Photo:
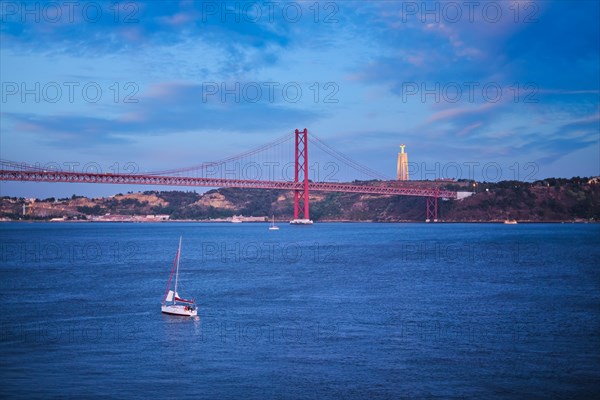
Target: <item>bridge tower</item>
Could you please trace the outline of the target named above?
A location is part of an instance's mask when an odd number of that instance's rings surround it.
[[[313,223],[309,216],[309,192],[308,169],[308,132],[306,128],[303,131],[295,130],[295,167],[294,182],[298,183],[302,182],[302,189],[297,188],[294,192],[294,219],[289,223],[293,224],[304,225],[309,225]],[[302,211],[302,218],[300,218],[300,213]],[[302,208],[300,207],[300,203],[302,203]]]
[[[439,188],[435,188],[434,196],[426,197],[426,222],[432,222],[430,221],[437,222],[438,220],[438,198]]]

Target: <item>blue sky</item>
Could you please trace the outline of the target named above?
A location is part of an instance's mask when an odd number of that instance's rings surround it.
[[[133,165],[141,172],[184,167],[224,158],[268,142],[298,128],[307,128],[334,148],[388,176],[394,176],[398,144],[406,143],[414,179],[456,176],[481,180],[508,179],[534,180],[552,176],[563,177],[600,175],[600,9],[597,1],[413,2],[409,1],[341,2],[302,2],[130,1],[23,2],[1,1],[0,62],[1,84],[0,157],[8,160],[78,169],[92,164],[107,172]],[[1,195],[30,196],[110,195],[121,191],[154,189],[146,187],[1,182]]]

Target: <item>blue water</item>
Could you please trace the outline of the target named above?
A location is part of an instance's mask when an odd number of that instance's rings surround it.
[[[319,224],[309,227],[282,226],[278,232],[268,231],[267,224],[196,224],[6,223],[0,225],[0,397],[5,398],[243,398],[254,399],[277,398],[591,398],[600,392],[600,225],[542,224]],[[160,304],[181,233],[183,240],[180,295],[197,298],[200,317],[192,319],[160,314]]]

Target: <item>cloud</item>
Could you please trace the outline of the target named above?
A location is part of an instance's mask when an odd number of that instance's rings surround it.
[[[463,128],[463,129],[456,133],[457,136],[460,137],[468,136],[471,132],[483,126],[483,122],[479,121],[470,125]]]
[[[173,48],[180,44],[199,43],[221,54],[220,58],[225,59],[217,72],[224,76],[235,76],[243,72],[258,70],[277,62],[280,52],[289,45],[293,37],[290,24],[280,18],[270,23],[266,17],[255,22],[246,18],[237,19],[221,10],[228,2],[193,2],[161,1],[157,2],[52,2],[51,6],[43,3],[2,2],[0,12],[0,37],[2,44],[3,59],[11,54],[81,57],[90,58],[112,57],[147,58],[157,64],[148,54],[155,53],[158,48]],[[213,13],[207,8],[208,3],[219,9]],[[240,3],[231,3],[240,7]]]
[[[319,113],[302,109],[274,98],[272,103],[266,95],[255,103],[237,102],[230,96],[223,101],[220,96],[208,96],[202,91],[207,90],[203,85],[184,83],[161,83],[151,87],[145,95],[140,97],[138,103],[132,104],[129,111],[113,116],[88,116],[77,114],[46,115],[18,112],[2,112],[2,119],[12,123],[12,128],[3,128],[4,131],[24,132],[36,135],[48,145],[63,147],[86,147],[97,145],[122,144],[140,137],[162,135],[179,132],[207,132],[230,131],[253,133],[281,129],[287,130],[297,125],[309,123],[323,116]]]
[[[513,109],[508,102],[504,104],[490,104],[469,108],[450,108],[438,112],[419,127],[422,136],[431,138],[438,134],[439,141],[452,142],[463,150],[469,148],[471,152],[485,158],[508,157],[518,158],[526,157],[543,165],[552,163],[573,152],[591,146],[597,146],[599,141],[600,115],[599,111],[579,116],[572,113],[566,113],[558,120],[533,122],[522,115],[523,111]]]
[[[458,119],[464,120],[465,119],[470,119],[474,117],[478,118],[489,113],[490,111],[498,108],[503,103],[495,103],[489,102],[483,104],[459,107],[449,108],[437,112],[427,119],[426,124],[442,121],[455,121]]]
[[[150,44],[157,45],[183,42],[191,38],[202,40],[228,47],[239,44],[254,47],[265,47],[270,44],[285,45],[290,39],[291,23],[284,18],[271,18],[262,11],[259,19],[245,4],[222,2],[189,2],[183,1],[139,2],[134,1],[121,3],[99,1],[83,3],[75,2],[56,2],[49,5],[39,2],[28,4],[13,2],[3,3],[0,13],[2,20],[1,32],[8,40],[3,46],[20,48],[26,44],[33,50],[43,49],[47,53],[78,51],[93,53],[128,51],[131,45]],[[83,45],[85,49],[74,50],[73,45]]]
[[[371,58],[351,74],[353,78],[366,83],[387,85],[392,93],[401,96],[401,85],[406,82],[428,83],[469,82],[497,82],[505,86],[532,83],[542,90],[598,90],[600,85],[600,23],[597,17],[600,11],[598,2],[556,2],[490,2],[494,7],[485,8],[487,3],[477,3],[471,18],[465,3],[455,2],[385,2],[364,16],[365,26],[361,33],[380,45],[379,55]],[[495,7],[501,8],[499,21],[493,21],[492,15]],[[453,21],[453,7],[460,7],[461,17]]]

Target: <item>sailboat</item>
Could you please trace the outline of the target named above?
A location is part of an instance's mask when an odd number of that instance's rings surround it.
[[[274,218],[274,214],[273,216],[272,223],[270,227],[269,226],[269,230],[279,230],[279,227],[275,225]]]
[[[178,285],[178,276],[180,261],[182,237],[180,237],[179,245],[174,262],[174,264],[169,278],[163,299],[161,309],[162,312],[167,314],[185,316],[197,316],[197,310],[195,300],[188,300],[180,297],[177,291]],[[170,290],[172,278],[175,272],[175,285],[174,290]]]

